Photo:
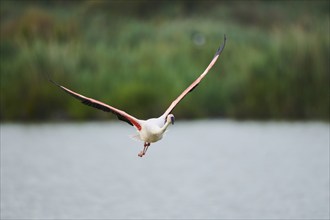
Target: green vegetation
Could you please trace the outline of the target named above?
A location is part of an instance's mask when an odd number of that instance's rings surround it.
[[[47,76],[67,87],[84,95],[106,102],[140,118],[147,118],[160,115],[179,94],[206,68],[218,46],[223,42],[223,34],[227,35],[227,45],[219,60],[210,73],[192,94],[186,97],[174,111],[175,115],[181,118],[226,117],[241,119],[292,119],[329,120],[329,83],[330,79],[329,62],[329,1],[157,1],[94,1],[1,1],[1,38],[0,45],[1,95],[0,117],[1,121],[65,119],[93,119],[114,118],[113,116],[80,104],[47,81]]]

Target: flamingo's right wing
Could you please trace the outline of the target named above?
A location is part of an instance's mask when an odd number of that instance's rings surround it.
[[[111,112],[116,115],[118,119],[126,122],[131,125],[136,127],[139,130],[141,130],[141,125],[139,122],[139,120],[134,117],[123,111],[101,102],[84,96],[70,90],[63,86],[62,86],[51,80],[49,81],[51,82],[75,98],[79,100],[84,104],[107,112]]]

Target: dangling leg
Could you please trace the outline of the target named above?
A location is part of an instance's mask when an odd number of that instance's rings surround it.
[[[147,151],[149,146],[150,146],[150,143],[146,142],[145,145],[147,146],[145,146],[143,151],[143,155],[145,155],[146,151]]]
[[[146,142],[145,141],[144,146],[143,150],[137,155],[140,157],[142,157],[144,154],[145,156],[145,154],[147,150],[150,145],[150,143]]]
[[[139,152],[138,156],[141,157],[145,154],[145,150],[147,146],[147,141],[146,143],[145,141],[143,150]]]

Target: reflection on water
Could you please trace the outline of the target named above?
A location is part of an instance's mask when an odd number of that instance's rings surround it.
[[[179,121],[170,130],[162,141],[152,145],[144,158],[136,156],[144,145],[127,137],[135,131],[123,123],[47,124],[41,125],[21,125],[1,124],[1,217],[19,219],[44,218],[66,219],[83,218],[87,219],[136,218],[142,219],[177,218],[227,218],[320,219],[329,218],[329,124],[317,123],[274,123],[219,121],[205,121],[185,122]]]

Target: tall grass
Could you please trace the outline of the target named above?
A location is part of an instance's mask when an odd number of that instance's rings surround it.
[[[174,111],[175,116],[186,118],[207,117],[219,117],[265,119],[329,119],[329,11],[323,9],[329,6],[329,1],[292,2],[288,3],[252,1],[252,4],[237,1],[233,3],[213,1],[194,3],[192,9],[184,0],[171,4],[166,1],[162,2],[163,7],[156,9],[160,13],[140,12],[144,5],[151,6],[149,1],[126,2],[120,5],[117,1],[104,2],[90,1],[80,3],[74,2],[26,3],[9,1],[1,3],[1,40],[0,45],[1,97],[0,116],[1,120],[45,120],[57,118],[72,119],[94,119],[113,118],[113,116],[82,105],[59,90],[47,81],[47,76],[77,92],[113,105],[141,118],[155,117],[160,115],[176,97],[206,68],[218,46],[222,43],[224,33],[228,39],[226,47],[219,60],[209,74],[193,93],[186,97]],[[132,13],[123,15],[127,9]]]

